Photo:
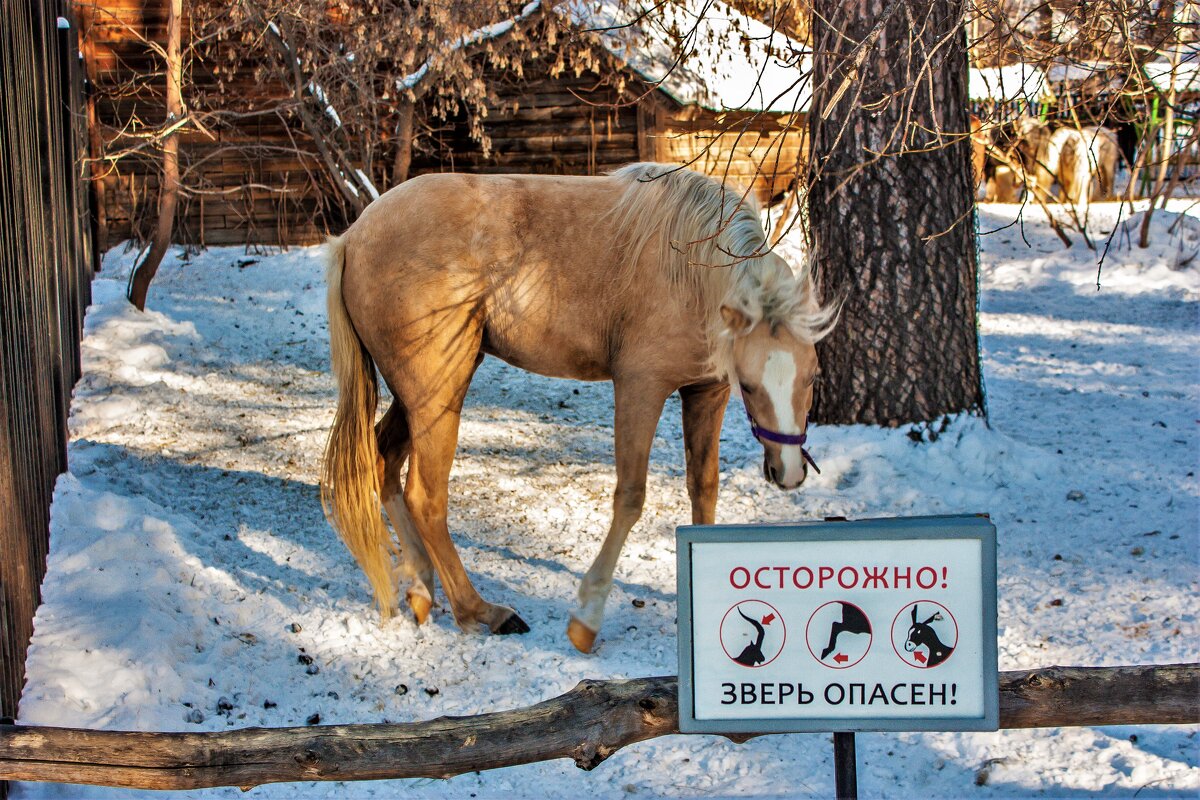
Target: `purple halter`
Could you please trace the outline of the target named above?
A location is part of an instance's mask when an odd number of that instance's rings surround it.
[[[804,446],[807,440],[807,433],[795,434],[787,434],[769,430],[758,425],[747,406],[745,409],[752,433],[760,442],[767,441],[782,445],[792,445],[800,447],[800,451],[805,461],[820,475],[820,470],[813,458]]]

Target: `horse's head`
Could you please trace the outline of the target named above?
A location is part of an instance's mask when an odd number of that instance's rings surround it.
[[[784,489],[795,489],[806,479],[810,459],[804,448],[808,414],[813,398],[813,384],[820,369],[814,344],[797,336],[784,324],[758,323],[743,311],[723,305],[721,311],[725,326],[733,338],[731,367],[752,425],[752,430],[764,448],[764,477]]]
[[[917,616],[918,605],[914,604],[911,614],[911,623],[904,646],[906,652],[912,652],[922,645],[929,646],[938,640],[936,633],[930,626],[931,622],[938,621],[943,619],[940,612],[936,612],[923,622],[918,621]]]

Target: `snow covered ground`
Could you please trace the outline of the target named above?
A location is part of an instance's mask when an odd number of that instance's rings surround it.
[[[144,315],[126,307],[121,294],[134,254],[112,251],[95,286],[71,423],[70,470],[58,483],[53,510],[51,553],[20,712],[21,723],[142,730],[220,730],[235,727],[416,720],[518,707],[562,693],[581,680],[675,673],[674,526],[688,520],[677,400],[669,402],[653,449],[648,506],[623,555],[598,651],[585,657],[563,635],[578,583],[606,531],[611,488],[611,386],[542,379],[490,360],[481,368],[468,401],[452,485],[451,525],[464,561],[485,596],[516,607],[534,630],[519,637],[464,636],[443,608],[421,629],[404,617],[379,627],[364,580],[322,518],[314,481],[334,399],[327,358],[320,250],[261,256],[225,248],[165,260]],[[810,436],[821,469],[798,493],[780,493],[760,479],[760,451],[737,408],[730,409],[723,437],[721,522],[987,511],[999,530],[1000,668],[1200,661],[1197,596],[1200,519],[1200,319],[1200,219],[1159,212],[1148,251],[1117,236],[1096,289],[1096,257],[1079,244],[1066,251],[1032,209],[1015,226],[1013,206],[984,206],[981,217],[983,293],[981,323],[990,419],[958,418],[932,442],[915,442],[905,430],[820,426]],[[1193,728],[1165,727],[858,735],[861,796],[1000,797],[1193,797],[1200,793],[1200,743]],[[589,774],[561,761],[439,780],[263,786],[250,797],[832,797],[832,752],[827,734],[768,736],[738,746],[718,737],[668,737],[627,748]],[[140,796],[116,790],[22,784],[16,798]],[[1110,230],[1116,209],[1097,205],[1092,226]],[[241,798],[236,788],[194,794]]]

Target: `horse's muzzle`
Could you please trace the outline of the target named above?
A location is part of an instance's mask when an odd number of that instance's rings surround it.
[[[769,482],[784,490],[794,490],[803,484],[807,477],[808,467],[806,463],[802,463],[799,479],[791,482],[785,481],[785,471],[781,465],[773,464],[769,454],[764,457],[763,467],[764,477]]]

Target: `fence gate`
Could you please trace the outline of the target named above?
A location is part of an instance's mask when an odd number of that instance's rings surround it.
[[[45,567],[50,500],[56,476],[66,468],[67,417],[71,389],[79,373],[79,341],[84,311],[89,300],[92,257],[88,205],[77,158],[85,138],[81,71],[69,0],[5,0],[0,26],[0,717],[15,716],[24,677],[24,660]],[[0,798],[6,795],[5,784],[0,783]]]

